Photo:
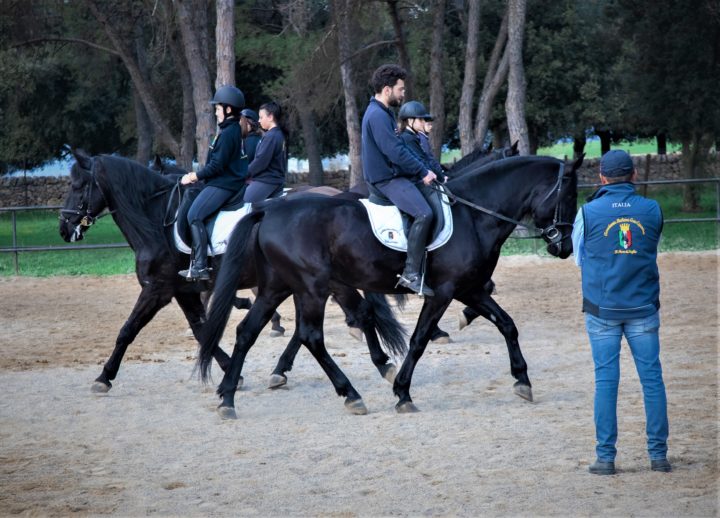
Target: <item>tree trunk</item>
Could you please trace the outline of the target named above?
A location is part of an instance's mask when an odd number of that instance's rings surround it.
[[[440,161],[445,125],[445,92],[443,80],[443,37],[446,0],[435,0],[433,8],[433,21],[430,70],[430,112],[434,117],[433,127],[430,136],[430,140],[432,151],[436,158]]]
[[[323,169],[318,138],[316,130],[316,125],[315,116],[311,108],[309,108],[307,103],[300,103],[297,108],[303,135],[307,157],[309,164],[309,184],[315,186],[323,185]]]
[[[216,90],[222,86],[227,85],[235,85],[235,51],[234,47],[235,41],[234,6],[234,0],[216,0],[216,54],[217,68],[215,84]]]
[[[331,0],[331,9],[337,36],[340,64],[340,70],[345,103],[346,122],[349,142],[350,178],[350,187],[364,181],[362,168],[361,153],[361,131],[359,113],[355,95],[356,89],[353,78],[352,64],[350,58],[352,54],[351,45],[350,18],[350,11],[353,0]]]
[[[522,51],[525,25],[526,5],[526,0],[509,0],[508,7],[508,45],[509,59],[508,82],[508,93],[505,106],[511,143],[517,141],[521,156],[529,154],[528,130],[525,115],[525,95],[526,87]]]
[[[586,137],[583,135],[576,135],[573,140],[573,160],[577,160],[584,153],[584,149],[586,145]]]
[[[475,139],[473,133],[472,119],[473,113],[473,102],[477,78],[477,59],[480,16],[480,0],[468,0],[468,12],[467,35],[465,57],[464,76],[460,99],[458,124],[462,156],[472,152],[475,146]]]
[[[691,136],[682,140],[682,159],[684,179],[705,178],[705,168],[712,139],[709,135],[703,135],[695,131]],[[682,210],[686,212],[697,212],[701,210],[700,203],[700,187],[696,184],[687,184],[683,186],[683,206]]]
[[[657,155],[667,155],[667,138],[665,133],[660,133],[656,135],[657,145]]]
[[[507,76],[508,70],[509,58],[507,46],[508,20],[507,10],[502,21],[488,65],[479,102],[475,126],[475,147],[484,145],[485,140],[495,99],[499,91]]]
[[[201,9],[205,1],[177,0],[173,3],[177,10],[177,21],[182,37],[184,51],[191,79],[196,122],[195,129],[195,138],[197,150],[197,160],[201,167],[205,164],[210,141],[216,129],[215,118],[212,107],[209,103],[212,97],[210,76],[207,59],[207,48],[202,43],[207,41],[207,24],[200,23],[202,19],[206,19],[206,10]]]
[[[601,144],[601,156],[608,152],[611,148],[611,132],[608,130],[597,130],[596,135],[600,138]]]
[[[144,106],[135,88],[133,86],[133,103],[136,121],[137,141],[135,160],[142,164],[147,166],[151,158],[153,143],[153,133],[152,124],[148,116]]]
[[[155,135],[161,143],[177,156],[180,150],[179,144],[171,132],[167,120],[163,118],[153,95],[151,85],[144,79],[138,64],[126,41],[121,38],[117,28],[99,8],[97,3],[93,0],[88,0],[88,5],[93,15],[103,27],[108,37],[120,56],[143,103],[155,131]]]
[[[406,70],[407,74],[405,82],[405,100],[414,100],[413,91],[413,77],[410,59],[407,51],[406,40],[403,30],[402,23],[398,8],[398,0],[386,0],[393,26],[397,42],[396,45],[398,50],[400,65]]]

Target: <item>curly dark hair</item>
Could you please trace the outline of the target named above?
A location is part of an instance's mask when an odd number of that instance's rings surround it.
[[[406,70],[400,66],[395,64],[384,64],[377,68],[373,74],[371,81],[371,85],[375,94],[380,93],[385,86],[394,87],[398,80],[405,80],[407,75]]]

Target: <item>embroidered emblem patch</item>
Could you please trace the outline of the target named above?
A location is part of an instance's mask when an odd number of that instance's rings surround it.
[[[645,230],[642,224],[637,219],[624,217],[623,218],[619,218],[610,223],[606,228],[603,235],[608,237],[612,228],[617,225],[619,225],[618,232],[618,248],[613,252],[616,254],[637,254],[637,250],[632,248],[633,240],[631,225],[635,225],[640,231],[642,236],[645,234]]]

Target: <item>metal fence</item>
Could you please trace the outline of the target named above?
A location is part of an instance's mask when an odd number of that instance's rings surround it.
[[[129,247],[128,243],[122,243],[87,245],[33,246],[27,246],[21,247],[17,246],[17,212],[25,211],[58,210],[62,208],[61,206],[25,206],[21,207],[0,207],[0,212],[11,212],[12,238],[12,247],[0,247],[0,253],[14,253],[14,259],[15,273],[19,274],[19,253],[28,252],[56,251],[71,250],[123,248]],[[685,223],[720,222],[720,178],[709,178],[705,179],[664,180],[644,181],[639,181],[635,184],[642,187],[646,193],[647,186],[658,185],[674,185],[715,183],[716,197],[716,213],[714,218],[682,218],[666,219],[663,223]],[[601,184],[579,184],[578,189],[595,188]]]

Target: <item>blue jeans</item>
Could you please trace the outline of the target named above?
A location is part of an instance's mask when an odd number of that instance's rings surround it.
[[[585,313],[586,327],[590,341],[595,368],[595,385],[594,414],[597,444],[596,448],[597,458],[602,461],[614,461],[616,455],[617,427],[617,417],[616,412],[618,388],[620,376],[620,358],[621,340],[623,333],[628,342],[642,386],[646,419],[647,444],[650,460],[666,459],[668,427],[666,395],[659,355],[659,312],[647,317],[623,320],[603,319]]]
[[[188,222],[191,226],[196,223],[203,223],[209,217],[216,212],[234,195],[233,191],[213,186],[205,186],[201,191],[193,202],[188,212],[187,217]]]

